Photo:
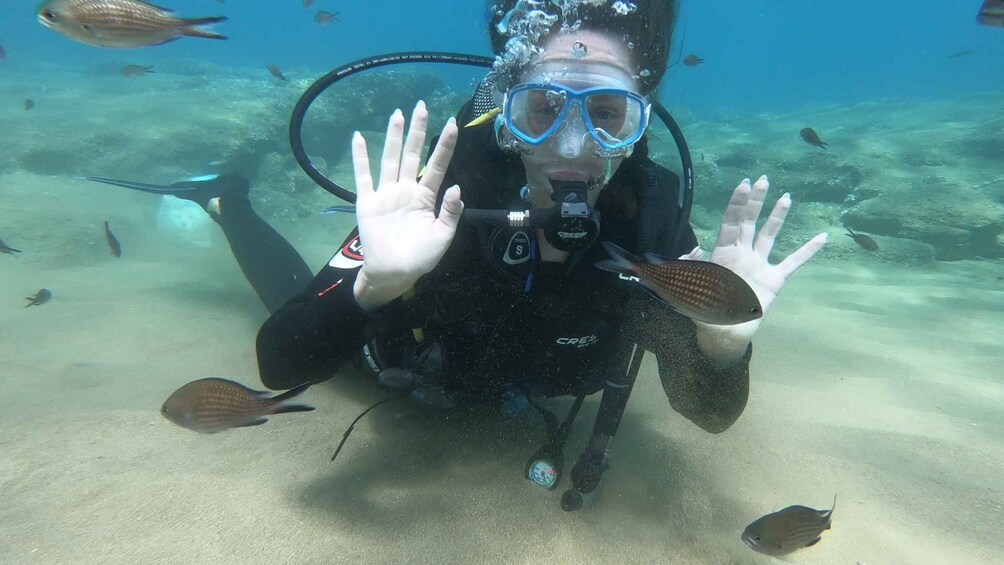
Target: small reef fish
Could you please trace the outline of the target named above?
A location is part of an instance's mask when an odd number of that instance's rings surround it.
[[[124,66],[121,70],[121,74],[129,78],[136,78],[151,73],[155,73],[153,65],[146,66],[142,65],[130,64]]]
[[[13,248],[8,245],[2,240],[0,240],[0,253],[9,254],[16,257],[15,253],[21,253],[22,251],[18,249]]]
[[[800,130],[800,136],[808,144],[822,148],[825,150],[828,144],[822,141],[817,133],[811,128],[807,127]]]
[[[3,47],[4,46],[0,45],[0,60],[4,60],[6,57],[6,52]]]
[[[109,48],[135,48],[163,44],[186,36],[222,40],[228,37],[197,27],[226,21],[227,17],[177,18],[169,15],[170,10],[138,0],[47,0],[38,11],[38,23],[71,39],[94,46]]]
[[[29,111],[33,109],[34,108],[36,104],[34,100],[29,98],[24,100],[24,109],[25,111]]]
[[[863,234],[855,232],[849,228],[846,228],[848,232],[844,234],[853,239],[859,246],[868,251],[874,252],[879,250],[879,247],[876,241],[872,238]]]
[[[962,57],[965,56],[969,55],[973,52],[970,50],[960,50],[947,55],[949,59]]]
[[[304,392],[312,383],[305,384],[273,397],[267,397],[268,392],[253,390],[233,381],[220,378],[206,378],[187,383],[172,394],[161,408],[162,415],[175,424],[197,432],[209,434],[220,432],[232,428],[262,425],[268,420],[264,416],[282,413],[312,411],[314,407],[303,405],[281,405],[286,401]]]
[[[994,27],[1004,27],[1004,0],[985,0],[978,13],[977,19],[979,24]]]
[[[725,267],[711,262],[691,260],[667,259],[648,253],[643,261],[611,242],[602,242],[603,247],[612,258],[595,263],[596,267],[603,270],[636,277],[644,287],[658,298],[688,317],[710,324],[723,325],[734,325],[760,318],[762,314],[762,307],[753,289],[740,277]]]
[[[106,240],[112,255],[116,257],[121,257],[121,247],[119,242],[110,229],[109,224],[106,220],[104,223],[104,231]]]
[[[313,5],[314,1],[315,0],[303,0],[302,3],[304,8],[309,8]]]
[[[30,302],[24,307],[26,308],[32,306],[39,306],[48,302],[52,298],[52,294],[50,290],[42,288],[38,291],[35,296],[25,298]]]
[[[836,496],[830,510],[820,510],[798,505],[788,507],[776,512],[763,516],[747,526],[741,536],[742,541],[753,550],[759,553],[776,557],[784,556],[800,549],[812,546],[821,540],[821,533],[831,528],[833,511],[835,507]]]
[[[267,65],[267,69],[271,75],[278,79],[283,81],[287,81],[287,79],[276,65],[272,64]]]
[[[698,56],[694,54],[688,54],[682,61],[685,66],[690,67],[696,67],[704,62],[704,58]]]
[[[315,16],[314,20],[317,24],[321,25],[325,25],[329,24],[333,21],[340,21],[339,16],[340,12],[319,11]]]

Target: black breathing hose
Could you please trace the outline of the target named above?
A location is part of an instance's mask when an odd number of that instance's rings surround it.
[[[450,63],[490,68],[496,60],[492,57],[446,52],[401,52],[362,59],[339,67],[322,76],[305,90],[292,111],[289,129],[289,139],[294,158],[307,175],[320,186],[335,196],[349,203],[355,203],[356,194],[337,184],[316,168],[303,148],[302,131],[304,118],[312,103],[328,88],[340,80],[357,73],[383,66],[404,63]],[[689,227],[689,217],[693,201],[694,179],[691,156],[681,129],[666,109],[658,101],[652,101],[652,108],[670,131],[679,150],[683,172],[683,191],[678,228],[675,241],[682,241]],[[498,210],[472,210],[464,210],[464,220],[508,222],[508,211]]]

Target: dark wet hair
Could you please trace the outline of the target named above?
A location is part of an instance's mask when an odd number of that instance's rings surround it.
[[[577,20],[582,21],[578,29],[602,32],[624,38],[625,43],[631,42],[635,45],[631,51],[637,71],[648,70],[648,75],[639,77],[641,94],[648,95],[655,91],[668,69],[672,35],[679,8],[679,0],[621,0],[624,4],[636,6],[634,10],[624,14],[617,14],[613,9],[614,0],[610,0],[598,6],[585,1],[566,19],[562,19],[561,10],[553,1],[544,0],[539,8],[550,14],[558,16],[549,33],[541,37],[542,41],[552,33],[559,31],[563,25],[570,26]],[[503,53],[510,36],[499,32],[497,26],[507,13],[517,5],[520,0],[487,0],[488,32],[493,51],[497,54]]]

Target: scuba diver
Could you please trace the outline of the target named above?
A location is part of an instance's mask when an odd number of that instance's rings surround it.
[[[644,257],[653,266],[670,259],[704,260],[681,200],[681,178],[649,159],[646,133],[655,92],[667,70],[678,2],[666,0],[586,1],[573,8],[553,0],[490,0],[489,32],[496,63],[476,94],[442,130],[425,167],[421,167],[429,113],[422,101],[414,108],[407,133],[400,109],[390,117],[377,178],[371,176],[369,147],[357,131],[352,140],[357,226],[330,260],[314,277],[294,249],[254,213],[247,198],[248,182],[239,177],[220,176],[163,186],[91,178],[151,192],[166,192],[199,202],[223,228],[242,268],[271,313],[256,337],[261,382],[275,390],[330,379],[350,359],[372,372],[380,385],[442,409],[468,403],[497,406],[511,416],[533,406],[546,418],[549,440],[527,463],[525,476],[544,488],[554,488],[563,473],[565,440],[584,397],[603,391],[593,435],[571,473],[572,487],[561,500],[564,510],[580,509],[607,469],[606,455],[632,388],[644,351],[655,353],[660,379],[672,408],[708,432],[722,433],[737,420],[747,403],[752,338],[787,278],[825,245],[826,233],[818,235],[775,266],[767,258],[792,202],[788,193],[781,196],[755,238],[753,233],[770,185],[765,177],[742,181],[731,195],[710,260],[742,278],[759,300],[759,315],[726,325],[690,318],[654,298],[628,268],[614,274],[603,268]],[[568,416],[562,423],[536,400],[558,396],[576,397]],[[479,211],[525,210],[527,218],[479,221]]]

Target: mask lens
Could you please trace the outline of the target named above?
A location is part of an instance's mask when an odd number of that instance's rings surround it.
[[[605,150],[621,149],[636,142],[641,137],[645,127],[645,104],[641,98],[622,91],[598,88],[596,92],[578,92],[564,88],[533,85],[526,85],[509,91],[504,109],[506,125],[514,134],[525,142],[535,145],[541,143],[564,126],[566,121],[574,119],[582,121],[592,138]],[[569,111],[577,105],[580,111]]]
[[[640,137],[644,127],[643,122],[644,110],[641,100],[623,95],[606,93],[590,94],[586,99],[586,106],[589,128],[592,135],[604,148],[611,149],[634,143]]]
[[[526,141],[533,143],[539,143],[552,133],[555,128],[567,101],[567,95],[564,91],[542,88],[528,88],[511,92],[507,109],[512,129]]]

